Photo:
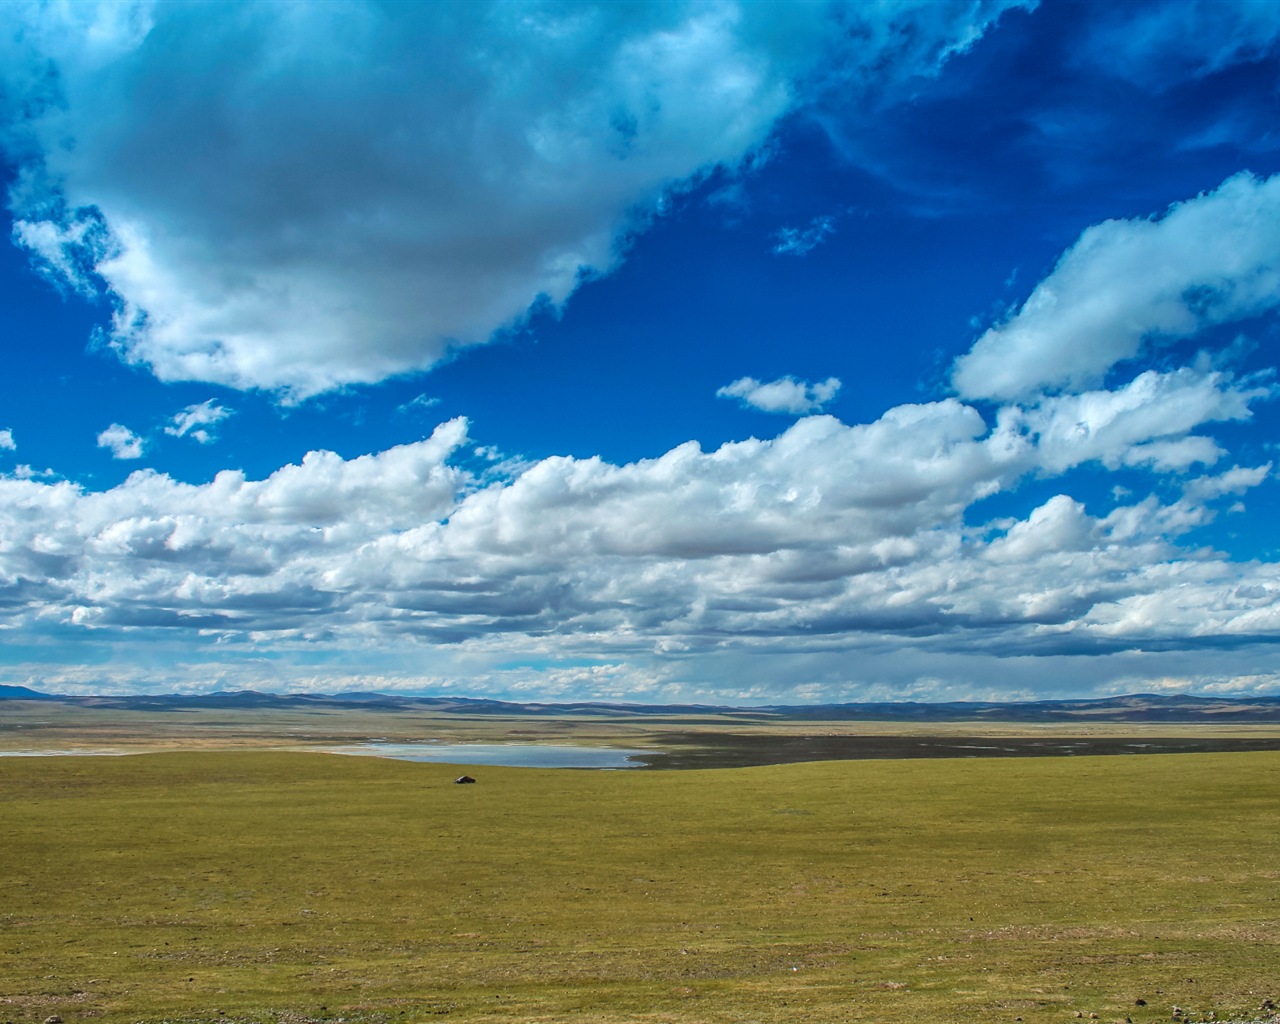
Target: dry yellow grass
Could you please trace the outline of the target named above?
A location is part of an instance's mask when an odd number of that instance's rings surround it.
[[[0,760],[0,877],[0,1021],[84,1020],[359,1020],[773,1022],[1065,1021],[1096,1012],[1101,1020],[1167,1021],[1172,1004],[1225,1017],[1280,995],[1280,754],[1002,760],[849,762],[666,774],[477,768],[478,786],[453,786],[449,767],[319,755],[239,752]]]

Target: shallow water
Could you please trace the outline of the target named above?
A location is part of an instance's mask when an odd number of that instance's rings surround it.
[[[334,753],[375,756],[421,762],[438,762],[458,764],[518,767],[615,769],[644,767],[635,757],[652,756],[653,751],[537,744],[475,743],[394,743],[371,742],[331,749]]]
[[[31,749],[23,750],[0,751],[0,757],[35,757],[58,756],[124,756],[125,751],[106,749]]]
[[[724,768],[839,760],[932,758],[1044,757],[1261,751],[1280,750],[1280,737],[1179,736],[1175,737],[1008,737],[905,735],[758,735],[723,733],[704,734],[660,733],[654,739],[664,750],[644,755],[645,764],[654,769]]]

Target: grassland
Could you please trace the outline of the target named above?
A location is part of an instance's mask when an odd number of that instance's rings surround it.
[[[979,1021],[1168,1020],[1175,1003],[1197,1016],[1251,1013],[1280,990],[1280,753],[987,760],[857,761],[687,772],[590,772],[481,768],[477,786],[453,786],[449,767],[303,753],[181,751],[121,758],[0,758],[0,1021],[104,1021],[371,1021],[918,1022]]]

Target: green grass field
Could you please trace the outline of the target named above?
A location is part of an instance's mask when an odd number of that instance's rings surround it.
[[[0,758],[0,1021],[265,1021],[914,1022],[977,1021],[1168,1020],[1175,1003],[1196,1016],[1254,1014],[1265,998],[1280,999],[1280,753],[993,760],[865,761],[690,772],[601,772],[476,768],[477,786],[453,786],[449,767],[327,755],[237,751],[164,753],[112,758]]]

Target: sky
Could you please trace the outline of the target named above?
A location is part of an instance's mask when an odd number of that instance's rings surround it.
[[[14,2],[0,6],[0,163],[9,229],[0,257],[0,679],[50,692],[373,691],[521,699],[735,704],[1094,697],[1141,692],[1280,694],[1280,404],[1280,8],[1268,0],[1112,4],[986,0],[321,3]]]

